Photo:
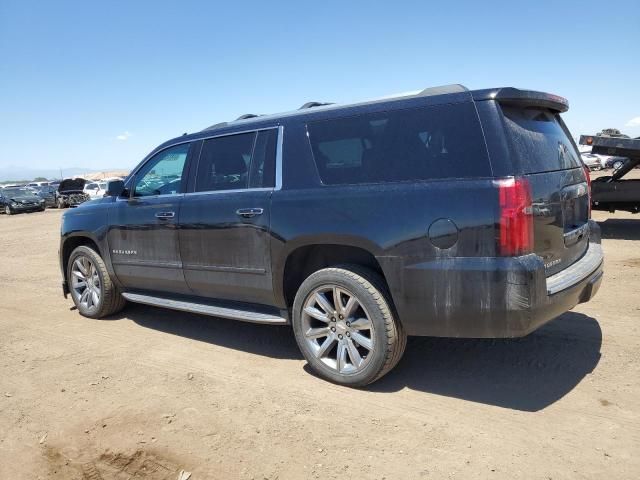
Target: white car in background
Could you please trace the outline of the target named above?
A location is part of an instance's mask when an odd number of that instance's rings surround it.
[[[107,182],[102,181],[98,182],[88,182],[84,187],[83,191],[90,196],[91,199],[102,198],[106,192],[107,186]]]
[[[588,153],[581,153],[581,157],[584,164],[590,171],[599,170],[604,169],[603,165],[599,156],[594,154]]]

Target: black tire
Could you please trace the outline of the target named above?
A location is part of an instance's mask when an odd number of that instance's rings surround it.
[[[93,249],[87,246],[78,246],[71,254],[67,266],[67,279],[72,298],[80,314],[86,317],[96,319],[111,315],[123,309],[126,304],[126,300],[122,296],[117,286],[113,283],[107,270],[104,262],[98,253]],[[94,265],[100,281],[100,299],[98,304],[89,308],[80,302],[77,293],[74,291],[72,277],[72,269],[75,261],[84,256]]]
[[[301,285],[294,300],[292,321],[295,337],[299,347],[309,365],[320,377],[335,383],[352,387],[363,387],[379,379],[395,367],[404,353],[407,338],[401,324],[396,318],[390,295],[382,278],[374,271],[355,265],[341,265],[335,267],[327,268],[314,272]],[[366,354],[366,363],[362,368],[352,373],[339,373],[336,368],[332,368],[314,354],[308,340],[305,336],[303,322],[303,308],[314,292],[329,285],[334,285],[353,294],[368,316],[375,332],[373,339],[373,349]]]

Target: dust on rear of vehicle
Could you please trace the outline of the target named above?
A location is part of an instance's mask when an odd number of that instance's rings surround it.
[[[517,175],[521,175],[530,184],[533,222],[533,251],[544,259],[546,276],[552,275],[571,265],[585,253],[589,242],[589,199],[587,177],[576,146],[559,114],[549,109],[533,106],[501,105],[501,110],[511,157]]]

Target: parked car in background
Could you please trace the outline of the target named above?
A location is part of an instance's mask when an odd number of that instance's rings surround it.
[[[611,156],[606,159],[605,164],[605,168],[611,168],[615,170],[617,170],[621,168],[628,160],[628,158],[619,156]]]
[[[40,187],[36,190],[36,194],[41,198],[45,200],[45,206],[51,208],[57,207],[56,196],[57,192],[57,188],[53,186],[49,185],[45,185]]]
[[[589,176],[560,114],[568,109],[568,101],[555,95],[507,88],[470,91],[459,85],[427,89],[416,94],[344,106],[309,102],[293,113],[263,116],[249,115],[167,141],[150,153],[124,182],[110,182],[107,197],[87,203],[62,215],[60,254],[64,296],[70,294],[80,314],[94,319],[114,314],[128,301],[271,325],[292,323],[294,336],[310,367],[322,377],[347,386],[365,386],[387,373],[400,361],[408,336],[481,337],[522,337],[597,294],[603,275],[599,225],[590,219]]]
[[[102,198],[106,192],[107,182],[99,181],[101,182],[90,182],[85,185],[83,191],[90,196],[91,199]]]
[[[10,215],[23,212],[42,211],[45,209],[45,200],[36,195],[28,189],[24,188],[3,188],[0,192],[0,208],[4,214]]]
[[[90,196],[84,192],[84,188],[87,182],[85,179],[79,178],[74,178],[72,179],[64,179],[59,185],[57,190],[56,201],[58,208],[76,207],[86,201],[90,200]]]
[[[596,155],[588,153],[582,153],[581,158],[584,164],[590,171],[595,171],[603,169],[600,158]]]

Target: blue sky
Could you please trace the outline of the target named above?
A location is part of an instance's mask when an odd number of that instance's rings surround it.
[[[97,169],[133,166],[156,145],[183,132],[192,132],[247,112],[269,113],[294,109],[310,100],[350,102],[442,84],[461,83],[470,88],[510,86],[548,91],[567,97],[572,105],[565,118],[574,135],[614,126],[633,136],[640,136],[640,2],[515,2],[341,1],[249,2],[75,1],[37,2],[29,0],[0,0],[0,168],[15,165],[37,168],[79,167]]]

